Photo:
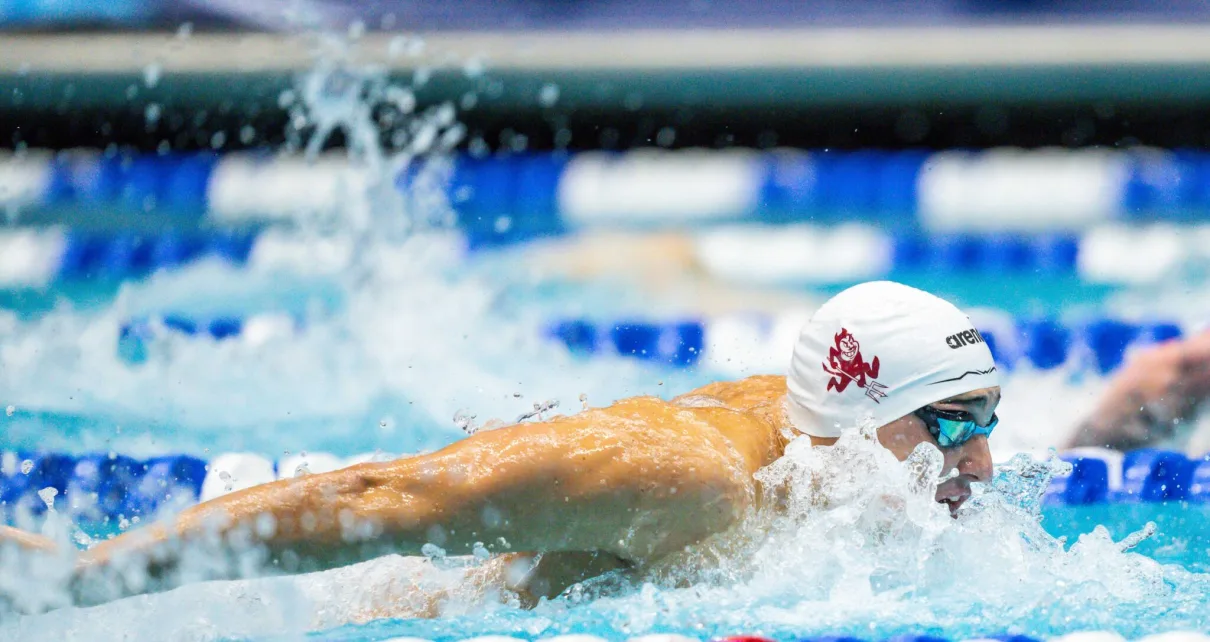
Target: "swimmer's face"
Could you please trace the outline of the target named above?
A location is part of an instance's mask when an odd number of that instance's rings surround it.
[[[949,506],[952,515],[956,515],[958,508],[970,497],[970,482],[987,482],[992,476],[992,463],[987,437],[983,435],[977,435],[962,444],[942,449],[921,419],[914,414],[910,414],[880,428],[878,434],[879,442],[902,461],[921,443],[930,443],[939,448],[944,457],[943,474],[957,468],[958,475],[940,485],[937,490],[936,500]],[[1000,387],[977,389],[930,405],[938,409],[968,412],[981,426],[989,422],[1000,400]]]

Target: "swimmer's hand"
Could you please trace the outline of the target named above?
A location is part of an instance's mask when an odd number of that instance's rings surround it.
[[[1201,402],[1210,396],[1210,331],[1186,339],[1174,340],[1150,347],[1136,354],[1116,373],[1094,411],[1067,443],[1067,447],[1098,446],[1124,450],[1141,447],[1172,436],[1180,425],[1191,419]]]

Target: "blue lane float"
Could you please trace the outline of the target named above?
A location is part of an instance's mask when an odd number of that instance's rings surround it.
[[[1067,324],[1051,319],[1029,319],[985,326],[975,323],[997,362],[1007,370],[1026,366],[1040,371],[1064,367],[1106,375],[1118,369],[1131,349],[1181,337],[1184,330],[1173,322],[1136,323],[1113,319],[1097,319],[1083,323]],[[720,356],[712,353],[711,342],[725,342],[719,320],[681,320],[662,322],[629,319],[615,322],[602,322],[586,319],[564,319],[547,325],[546,336],[564,345],[571,353],[582,356],[617,355],[677,368],[712,367],[718,363],[702,364],[703,358]],[[259,341],[271,336],[286,336],[303,328],[304,320],[275,314],[206,317],[169,313],[131,319],[120,325],[117,350],[130,363],[144,362],[148,348],[158,339],[171,336],[192,337],[223,341],[244,337]],[[792,346],[772,345],[778,339],[767,331],[778,324],[777,319],[755,319],[750,327],[767,332],[755,341],[762,345],[744,347],[772,353],[779,368]]]
[[[83,522],[102,522],[152,516],[163,509],[177,509],[233,491],[282,478],[334,470],[357,463],[389,459],[378,453],[343,458],[324,453],[300,454],[274,462],[252,453],[226,453],[207,461],[184,453],[141,459],[110,453],[71,455],[56,453],[4,453],[0,476],[0,512],[10,524],[25,515],[40,516],[50,507]],[[1043,499],[1046,504],[1081,505],[1112,503],[1164,503],[1169,502],[1210,503],[1210,457],[1188,458],[1180,452],[1150,449],[1121,453],[1104,449],[1081,449],[1060,455],[1074,465],[1070,474],[1054,478]]]
[[[475,244],[491,245],[556,233],[568,226],[603,224],[681,224],[705,219],[780,223],[818,221],[821,216],[893,226],[959,230],[1072,229],[1096,222],[1143,220],[1199,221],[1210,219],[1210,154],[1201,151],[1047,150],[992,149],[974,152],[860,151],[640,150],[622,153],[519,153],[478,158],[463,154],[453,159],[454,173],[446,188]],[[31,198],[29,185],[0,185],[0,206],[108,205],[151,214],[192,219],[256,218],[268,184],[279,201],[297,193],[302,208],[331,209],[339,205],[339,190],[314,192],[305,185],[340,181],[341,157],[310,165],[298,156],[270,156],[256,152],[134,155],[75,150],[60,153],[32,150],[4,161],[24,169],[8,176],[46,176]],[[692,194],[695,211],[672,199],[641,198],[654,184],[673,194]],[[1016,262],[1011,245],[996,261]],[[414,177],[406,173],[395,180],[401,186],[412,184]],[[248,180],[248,166],[256,166],[256,180]],[[637,200],[644,203],[641,213],[629,206]],[[1063,262],[1065,249],[1057,247],[1056,259]],[[1100,193],[1095,203],[1079,197]],[[964,253],[960,242],[952,251]]]

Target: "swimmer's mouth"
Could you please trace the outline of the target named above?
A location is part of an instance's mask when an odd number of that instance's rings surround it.
[[[948,506],[952,517],[957,517],[957,513],[960,508],[970,496],[970,489],[961,489],[963,490],[947,491],[945,495],[939,494],[937,502]]]

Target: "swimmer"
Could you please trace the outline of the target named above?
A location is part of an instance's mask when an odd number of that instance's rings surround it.
[[[755,376],[740,381],[713,383],[668,401],[653,397],[636,397],[564,417],[481,432],[433,453],[274,482],[232,493],[185,510],[172,521],[142,527],[96,545],[78,555],[76,594],[79,603],[92,603],[174,586],[183,551],[217,545],[230,551],[255,544],[272,567],[289,573],[330,569],[388,554],[419,556],[428,544],[453,555],[489,552],[499,560],[531,560],[533,567],[503,583],[531,605],[540,597],[554,597],[576,582],[616,569],[642,568],[733,527],[763,497],[754,474],[781,457],[789,439],[801,437],[822,448],[834,444],[843,430],[867,422],[877,426],[877,440],[902,461],[922,442],[939,447],[949,478],[937,488],[935,498],[955,516],[971,494],[971,483],[988,481],[993,469],[987,441],[997,423],[1001,376],[988,349],[966,315],[945,300],[891,281],[857,285],[828,300],[805,325],[794,348],[788,376]],[[54,547],[34,536],[0,531],[0,540],[15,541],[29,549]],[[129,561],[146,566],[148,578],[120,572]],[[235,577],[237,565],[216,565],[213,578]]]

